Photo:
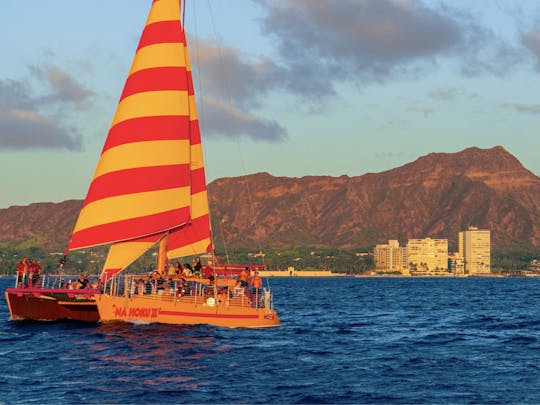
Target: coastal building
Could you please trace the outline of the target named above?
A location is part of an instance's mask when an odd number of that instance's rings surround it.
[[[448,239],[437,239],[425,238],[423,239],[409,239],[407,245],[407,260],[409,268],[413,274],[422,275],[434,275],[442,273],[447,273],[448,267]]]
[[[376,271],[385,272],[385,273],[398,271],[403,273],[407,268],[407,252],[405,247],[399,245],[399,240],[389,240],[387,244],[379,244],[375,246],[373,255]]]
[[[470,227],[465,231],[459,232],[458,237],[458,243],[459,255],[464,258],[464,272],[470,275],[490,273],[490,230],[480,230],[475,227]]]
[[[449,269],[451,273],[455,276],[459,277],[465,275],[464,266],[464,258],[458,253],[460,252],[455,252],[450,254],[449,255]]]

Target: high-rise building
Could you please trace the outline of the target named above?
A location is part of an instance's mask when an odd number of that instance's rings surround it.
[[[458,233],[458,244],[460,256],[464,258],[464,272],[470,275],[485,273],[490,273],[490,230],[480,230],[475,227],[469,227],[467,231],[463,231]]]
[[[407,253],[405,247],[400,247],[398,240],[389,240],[387,244],[379,244],[375,246],[373,256],[376,270],[386,272],[398,271],[401,272],[407,268]]]
[[[441,272],[446,272],[448,269],[448,239],[437,239],[425,238],[423,239],[409,239],[407,245],[407,259],[410,269],[415,273],[423,273],[427,274]]]

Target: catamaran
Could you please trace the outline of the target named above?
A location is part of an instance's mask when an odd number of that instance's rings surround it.
[[[214,252],[201,139],[187,41],[181,16],[182,2],[178,0],[153,0],[151,8],[95,171],[66,252],[103,245],[110,245],[101,277],[101,288],[77,297],[76,292],[66,292],[69,302],[44,291],[26,293],[19,288],[7,289],[6,294],[12,319],[18,319],[16,299],[29,299],[53,303],[57,307],[77,308],[79,312],[70,314],[70,319],[87,320],[80,314],[83,309],[102,321],[154,322],[172,324],[207,324],[226,327],[272,327],[281,324],[274,308],[272,291],[256,283],[250,288],[237,279],[242,269],[207,264],[198,277],[165,274],[168,260]],[[131,276],[121,272],[155,245],[159,246],[156,276],[151,277]]]

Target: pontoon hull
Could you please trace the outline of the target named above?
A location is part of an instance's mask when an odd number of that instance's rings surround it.
[[[149,322],[156,323],[193,325],[198,324],[206,324],[216,326],[234,328],[262,328],[279,326],[280,322],[276,313],[273,309],[246,307],[235,305],[230,305],[225,302],[219,302],[215,305],[209,305],[204,297],[161,297],[153,295],[134,295],[130,297],[118,296],[113,296],[105,294],[100,294],[95,297],[101,321]]]
[[[99,321],[99,313],[92,293],[60,292],[57,290],[49,290],[25,288],[8,288],[5,293],[5,297],[8,305],[11,320],[24,320],[47,321],[70,320],[88,322],[95,322]]]

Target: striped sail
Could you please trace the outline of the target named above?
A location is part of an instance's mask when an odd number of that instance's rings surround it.
[[[185,33],[180,23],[180,0],[153,0],[149,15],[85,200],[74,229],[68,250],[78,249],[112,243],[103,273],[111,275],[121,270],[151,247],[166,234],[170,233],[170,257],[196,247],[196,254],[211,249],[208,204],[200,135]]]
[[[203,153],[199,128],[198,118],[195,101],[190,104],[190,142],[191,146],[190,167],[191,201],[191,221],[184,226],[173,230],[169,233],[168,240],[167,254],[168,258],[172,258],[193,255],[213,250],[211,235],[208,199],[203,158]],[[188,93],[191,98],[194,99],[194,89],[191,69],[188,52],[186,52],[186,58]],[[187,42],[184,35],[184,39],[187,48]]]

